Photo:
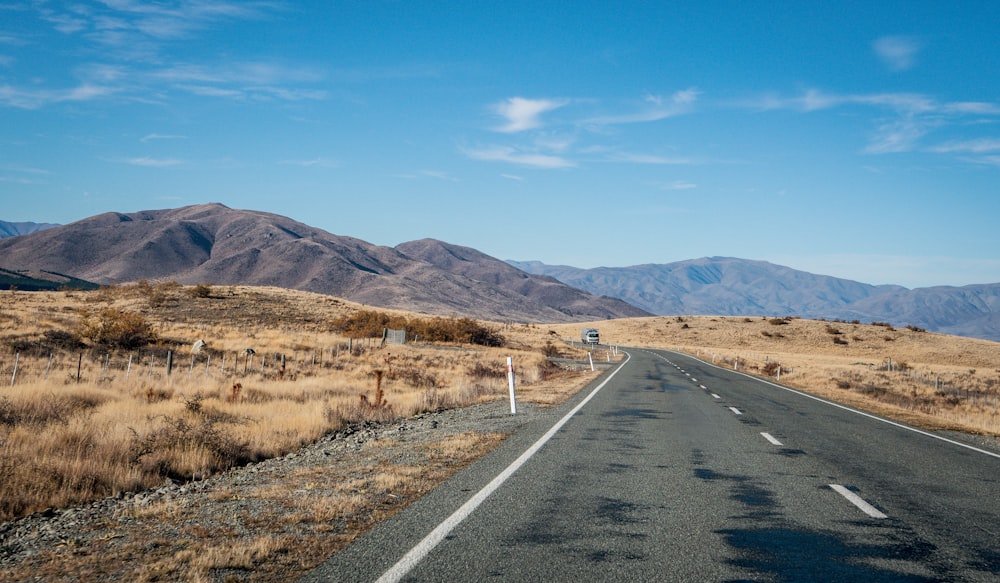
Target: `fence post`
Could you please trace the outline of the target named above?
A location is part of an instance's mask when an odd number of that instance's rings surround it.
[[[131,368],[133,356],[131,353],[129,356],[127,367],[126,376],[126,381],[129,379]]]
[[[77,371],[76,380],[77,384],[79,384],[81,379],[81,375],[82,359],[83,356],[82,351],[79,355],[78,362],[78,367]]]
[[[173,365],[173,351],[169,350],[168,349],[167,358],[166,373],[168,377],[171,374]]]
[[[53,355],[50,351],[48,362],[45,373],[45,377],[43,377],[47,380],[51,368],[53,357]]]
[[[15,357],[15,361],[10,385],[14,387],[16,376],[18,371],[19,357],[19,351]]]

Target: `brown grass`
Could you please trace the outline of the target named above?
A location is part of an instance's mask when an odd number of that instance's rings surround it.
[[[898,329],[882,324],[812,321],[793,318],[759,318],[699,316],[626,319],[595,323],[605,341],[627,345],[678,350],[730,368],[738,361],[739,370],[774,379],[780,366],[782,384],[926,428],[958,430],[978,434],[1000,435],[1000,343],[931,333],[913,327]],[[553,325],[560,335],[572,337],[581,325]]]
[[[1,521],[49,508],[77,505],[97,498],[159,486],[165,481],[198,480],[228,468],[288,453],[350,423],[369,420],[381,422],[507,396],[506,356],[514,356],[519,398],[553,404],[580,387],[590,375],[560,371],[548,365],[542,349],[549,338],[535,327],[486,324],[509,340],[505,349],[449,343],[381,347],[375,338],[350,338],[333,331],[333,324],[361,307],[327,296],[270,288],[206,288],[144,283],[89,292],[8,292],[0,300],[0,380],[15,381],[0,392],[0,513]],[[141,329],[153,343],[131,350],[121,349],[96,332],[95,314]],[[205,338],[209,350],[192,355],[191,344]],[[172,353],[173,369],[166,372],[168,352]],[[248,346],[256,350],[253,356],[239,355]]]

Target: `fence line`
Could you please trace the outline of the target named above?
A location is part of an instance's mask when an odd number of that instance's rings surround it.
[[[84,350],[75,352],[65,351],[53,351],[43,356],[32,358],[18,352],[14,354],[13,364],[5,365],[0,359],[0,373],[9,377],[9,386],[49,380],[52,375],[64,374],[63,384],[112,384],[138,382],[144,380],[173,380],[178,374],[189,379],[194,378],[195,367],[205,366],[202,378],[219,380],[253,375],[281,377],[285,375],[332,367],[343,357],[359,356],[376,342],[360,342],[350,341],[304,351],[296,351],[291,355],[274,351],[240,357],[240,351],[207,351],[202,354],[193,354],[187,371],[178,371],[175,360],[178,355],[172,351],[146,350],[123,352]],[[212,367],[213,355],[220,366]]]

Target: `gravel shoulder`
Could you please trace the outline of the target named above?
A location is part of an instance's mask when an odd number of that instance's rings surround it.
[[[498,445],[507,435],[551,410],[528,403],[519,404],[517,416],[511,416],[507,401],[498,400],[465,408],[425,414],[387,425],[365,424],[349,427],[285,456],[238,468],[205,480],[186,484],[167,484],[158,489],[101,500],[84,507],[43,512],[0,525],[0,581],[70,581],[95,580],[166,581],[265,581],[297,579],[371,528]]]

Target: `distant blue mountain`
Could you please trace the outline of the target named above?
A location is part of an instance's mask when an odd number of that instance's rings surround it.
[[[1000,284],[910,289],[891,285],[875,286],[833,277],[813,274],[766,262],[724,257],[711,257],[664,264],[651,264],[617,268],[582,269],[568,266],[553,266],[534,261],[507,261],[512,265],[528,273],[548,276],[593,294],[617,298],[657,315],[706,315],[783,316],[889,322],[899,326],[911,325],[937,332],[1000,341]]]
[[[0,220],[0,238],[4,238],[28,234],[38,231],[57,226],[56,224],[25,222],[8,222]]]

